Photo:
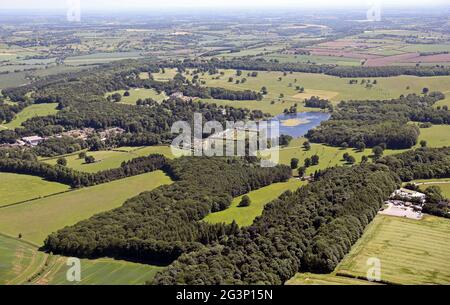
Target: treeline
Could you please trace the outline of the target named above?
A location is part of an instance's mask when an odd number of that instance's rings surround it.
[[[305,99],[304,104],[305,102],[305,107],[316,108],[324,109],[328,109],[331,111],[333,111],[333,106],[330,101],[313,96],[314,97],[308,98],[310,99]]]
[[[387,165],[390,169],[398,174],[402,181],[407,182],[418,179],[450,178],[450,147],[446,147],[442,148],[421,148],[394,155],[386,156],[378,160],[377,163]]]
[[[262,100],[263,96],[261,93],[258,93],[254,91],[249,90],[239,91],[231,90],[220,88],[209,88],[209,93],[214,99],[235,100]]]
[[[23,109],[32,104],[33,103],[29,101],[19,102],[12,105],[4,103],[3,101],[0,101],[0,123],[4,122],[8,123],[12,121],[18,113],[22,111]]]
[[[418,127],[408,123],[409,121],[424,122],[428,122],[436,124],[450,124],[450,111],[443,109],[436,109],[432,107],[436,102],[446,97],[441,92],[433,92],[424,96],[412,94],[391,100],[375,101],[344,101],[339,104],[333,113],[329,121],[322,122],[320,126],[309,131],[306,136],[311,142],[324,143],[334,146],[347,147],[360,147],[362,142],[366,147],[384,146],[391,149],[403,149],[413,147],[417,142],[420,132]]]
[[[74,226],[67,227],[49,236],[45,242],[45,247],[48,251],[80,257],[97,257],[104,256],[125,258],[147,262],[170,263],[183,253],[202,248],[202,244],[210,244],[225,236],[232,234],[238,230],[237,226],[221,224],[213,225],[201,221],[208,213],[226,209],[230,205],[232,198],[271,184],[289,179],[292,171],[286,166],[279,166],[272,168],[261,168],[257,164],[242,159],[228,158],[184,157],[171,161],[164,169],[176,182],[171,185],[166,185],[128,200],[123,206],[115,210],[99,214]]]
[[[383,202],[399,185],[398,177],[382,165],[366,165],[349,168],[342,167],[331,169],[321,174],[318,180],[299,189],[295,193],[287,192],[278,199],[266,205],[263,214],[249,227],[243,228],[220,242],[200,249],[182,256],[165,270],[157,275],[154,284],[192,284],[196,285],[213,284],[271,284],[280,285],[300,271],[309,271],[325,273],[331,272],[362,234],[364,229],[377,213]]]
[[[32,149],[37,155],[44,157],[51,157],[73,153],[79,151],[88,147],[88,143],[81,139],[77,139],[70,137],[65,136],[61,137],[50,138],[45,140]]]
[[[214,58],[210,60],[185,59],[184,61],[168,62],[165,65],[171,67],[190,68],[194,68],[206,71],[213,69],[231,69],[265,71],[299,72],[308,73],[320,73],[340,77],[389,77],[402,75],[427,76],[439,76],[450,75],[450,67],[438,66],[392,66],[374,67],[352,66],[321,65],[301,63],[283,63],[275,61],[268,61],[262,58],[254,59],[245,59],[221,60]]]
[[[4,158],[0,159],[0,171],[13,173],[30,175],[42,177],[47,180],[69,185],[75,188],[91,186],[141,174],[161,169],[166,165],[167,161],[163,155],[151,155],[147,157],[139,157],[122,163],[121,167],[93,173],[80,172],[60,165],[52,165],[31,160],[11,158]]]

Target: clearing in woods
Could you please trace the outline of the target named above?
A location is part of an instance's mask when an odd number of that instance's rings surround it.
[[[20,127],[22,123],[29,119],[34,117],[45,116],[53,114],[56,114],[58,110],[55,108],[59,105],[56,103],[50,103],[48,104],[34,104],[27,107],[17,114],[15,118],[11,122],[1,125],[3,128],[10,129],[14,129]]]
[[[251,192],[247,194],[251,200],[250,206],[246,207],[238,207],[241,200],[242,196],[234,198],[229,208],[223,211],[210,214],[203,220],[210,223],[232,223],[234,219],[239,226],[248,226],[252,224],[255,218],[261,215],[266,204],[278,198],[283,193],[289,190],[294,191],[307,183],[294,178],[286,182],[276,183]]]

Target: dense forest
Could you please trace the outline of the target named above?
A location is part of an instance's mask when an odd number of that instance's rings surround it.
[[[410,148],[416,144],[420,132],[418,127],[412,124],[407,123],[411,121],[422,122],[429,122],[435,124],[450,124],[450,111],[443,109],[436,109],[432,107],[436,102],[446,97],[441,92],[431,92],[430,94],[422,96],[411,94],[393,100],[375,101],[343,101],[336,108],[332,114],[330,120],[322,122],[320,126],[309,131],[306,136],[311,142],[324,143],[335,146],[346,147],[346,146],[357,147],[362,143],[367,147],[372,147],[380,145],[392,149],[401,149]]]
[[[208,246],[182,256],[156,277],[155,284],[282,284],[299,271],[330,272],[350,249],[363,232],[364,228],[374,217],[386,198],[399,184],[398,178],[383,166],[367,165],[350,168],[335,168],[322,173],[318,180],[292,193],[287,192],[278,199],[266,205],[263,214],[249,227],[245,227],[217,243]]]
[[[242,159],[187,157],[183,157],[169,162],[164,169],[176,182],[171,185],[163,186],[128,200],[122,207],[95,216],[74,226],[65,228],[49,236],[45,243],[45,248],[51,252],[80,257],[95,257],[99,256],[120,257],[143,261],[155,261],[161,263],[169,263],[183,253],[201,248],[201,244],[209,244],[237,230],[237,226],[220,224],[212,225],[200,221],[209,213],[225,209],[230,205],[232,198],[273,183],[285,181],[291,177],[291,169],[285,165],[272,168],[262,168],[251,162]]]

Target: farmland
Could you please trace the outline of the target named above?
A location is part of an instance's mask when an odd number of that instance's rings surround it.
[[[53,232],[66,226],[75,224],[79,221],[86,219],[98,213],[110,210],[120,206],[129,198],[133,197],[144,191],[149,191],[161,185],[171,183],[170,178],[160,171],[156,171],[149,173],[131,177],[115,181],[109,183],[81,189],[13,206],[0,209],[0,232],[15,236],[22,234],[24,240],[32,241],[37,244],[41,244],[48,235]]]
[[[29,200],[46,196],[57,193],[63,192],[69,190],[69,186],[59,183],[46,181],[39,177],[0,172],[0,207],[3,206]]]
[[[65,156],[67,162],[67,166],[79,171],[93,173],[104,170],[120,167],[122,162],[131,160],[131,159],[152,154],[161,154],[169,158],[173,158],[171,147],[167,146],[150,146],[146,147],[122,147],[111,150],[103,151],[97,151],[87,152],[87,155],[95,157],[96,162],[88,164],[82,159],[79,158],[78,154],[73,154]],[[56,164],[58,158],[52,158],[48,159],[42,159],[43,162],[51,164]]]
[[[401,284],[447,284],[450,280],[450,270],[448,266],[448,258],[450,254],[450,238],[448,234],[450,227],[450,220],[431,216],[427,216],[421,221],[378,215],[373,222],[369,225],[364,234],[336,269],[336,273],[352,276],[366,276],[367,267],[366,263],[369,258],[374,257],[381,259],[381,280],[387,282]]]
[[[323,274],[303,273],[299,273],[289,280],[284,284],[289,285],[374,285],[378,283],[376,283],[367,281],[348,277],[338,276],[331,274]]]
[[[242,196],[234,198],[229,208],[223,211],[210,214],[203,220],[210,223],[232,223],[234,219],[239,226],[247,226],[252,224],[255,218],[261,215],[266,204],[277,198],[284,192],[289,190],[294,191],[307,183],[296,179],[292,179],[287,182],[277,183],[271,185],[251,192],[247,194],[251,200],[251,205],[248,207],[240,207],[238,206],[242,198]]]
[[[40,116],[44,116],[57,113],[56,108],[58,104],[54,103],[47,104],[34,104],[27,107],[22,111],[18,113],[16,117],[10,122],[6,124],[0,125],[5,128],[14,129],[20,127],[22,123],[31,118]]]
[[[0,262],[0,285],[9,284],[36,284],[40,285],[44,284],[55,285],[81,284],[86,285],[94,284],[99,285],[111,285],[118,284],[122,285],[143,284],[152,278],[156,272],[163,269],[163,267],[134,263],[109,259],[81,260],[81,282],[71,282],[67,281],[66,276],[69,266],[66,265],[67,258],[59,256],[55,256],[39,251],[36,246],[11,237],[5,236],[0,234]]]

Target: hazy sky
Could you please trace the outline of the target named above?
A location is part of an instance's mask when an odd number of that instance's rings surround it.
[[[376,1],[366,0],[271,0],[80,0],[82,9],[111,9],[160,8],[167,8],[188,7],[192,8],[199,7],[227,7],[231,8],[236,7],[293,7],[333,7],[360,6],[358,7],[366,6]],[[62,9],[67,7],[68,0],[0,0],[0,9]],[[450,0],[379,0],[383,5],[396,6],[403,5],[409,7],[416,5],[441,5],[445,4],[450,6]]]

